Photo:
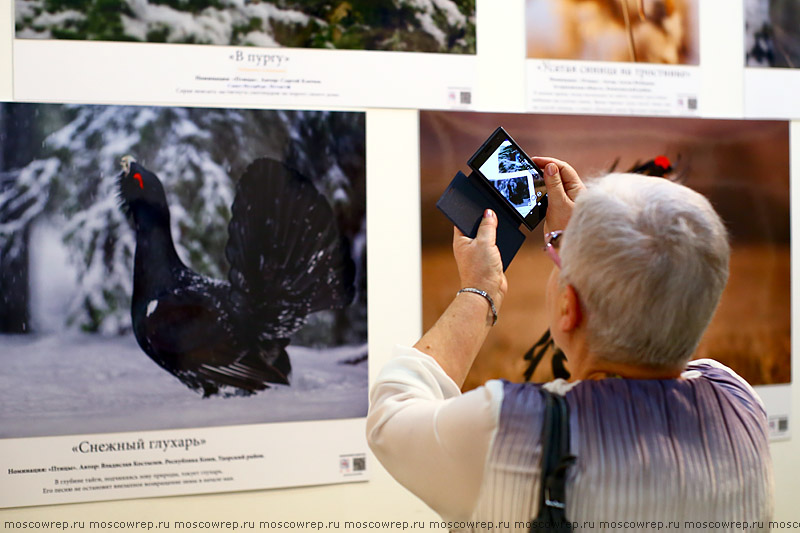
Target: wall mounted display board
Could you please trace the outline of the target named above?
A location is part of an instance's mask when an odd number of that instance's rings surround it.
[[[0,507],[331,483],[366,479],[364,424],[368,404],[365,210],[365,113],[344,112],[0,103],[0,338]]]
[[[800,27],[800,3],[790,0],[744,0],[745,18],[745,49],[744,53],[745,71],[744,78],[745,116],[761,118],[800,118]]]
[[[150,0],[123,0],[119,9],[108,10],[100,1],[83,2],[15,0],[14,98],[26,101],[53,101],[52,87],[59,86],[57,101],[205,103],[241,105],[261,105],[441,108],[471,109],[475,74],[475,0],[381,1],[377,2],[273,0],[256,2],[221,0],[181,3]]]
[[[584,179],[610,172],[636,170],[677,180],[707,196],[728,226],[732,245],[730,277],[718,310],[695,356],[709,357],[726,364],[754,385],[766,403],[773,438],[787,438],[790,427],[791,337],[789,187],[789,123],[776,121],[711,120],[678,118],[503,114],[423,111],[420,115],[420,134],[423,328],[428,329],[451,301],[457,289],[458,275],[452,253],[452,226],[434,205],[457,170],[466,170],[466,161],[497,126],[503,126],[529,155],[549,155],[570,162]],[[464,385],[468,390],[496,377],[522,382],[531,369],[533,381],[552,380],[554,371],[550,360],[543,360],[533,369],[524,357],[547,329],[544,301],[545,283],[553,267],[549,258],[543,253],[541,227],[531,232],[507,271],[509,288],[500,319],[492,330]],[[760,168],[757,174],[742,169]]]
[[[695,116],[701,112],[700,93],[698,0],[657,1],[627,0],[525,0],[527,68],[526,110],[551,113],[657,115]]]

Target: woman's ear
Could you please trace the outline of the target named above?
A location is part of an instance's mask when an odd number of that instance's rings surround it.
[[[580,327],[583,321],[583,316],[579,299],[576,289],[571,285],[567,285],[561,292],[559,299],[559,325],[562,330],[566,332],[571,332]]]

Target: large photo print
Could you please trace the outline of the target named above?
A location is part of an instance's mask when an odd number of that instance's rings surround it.
[[[0,309],[0,439],[365,417],[367,409],[367,361],[365,199],[365,122],[364,113],[74,105],[4,104],[0,106]]]
[[[699,63],[699,33],[698,0],[526,0],[526,13],[527,57],[531,58],[695,65]]]
[[[708,197],[729,230],[732,247],[730,277],[718,310],[694,357],[711,357],[729,366],[753,385],[785,384],[791,382],[789,172],[789,131],[787,122],[581,116],[489,114],[422,111],[420,117],[423,328],[428,329],[451,301],[459,279],[452,253],[452,225],[434,205],[456,172],[467,168],[466,162],[497,126],[503,126],[528,155],[547,155],[568,161],[587,180],[610,171],[631,171],[678,181]],[[509,290],[499,318],[469,373],[464,388],[471,389],[490,379],[547,381],[557,377],[567,377],[569,366],[557,348],[548,342],[544,298],[545,283],[553,265],[543,251],[542,226],[527,234],[527,239],[507,271]]]
[[[763,67],[800,68],[800,4],[794,0],[744,0],[745,12],[745,65],[749,67]]]
[[[203,44],[270,47],[345,49],[473,54],[476,50],[475,25],[475,0],[312,0],[268,0],[251,2],[240,0],[194,0],[190,2],[170,0],[121,0],[112,4],[99,0],[16,0],[16,37],[27,39],[62,39]]]

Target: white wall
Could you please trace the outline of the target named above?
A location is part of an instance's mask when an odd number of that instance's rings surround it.
[[[793,440],[774,443],[771,448],[775,474],[776,506],[776,519],[796,520],[800,519],[800,456],[800,433],[797,429],[797,422],[800,411],[800,367],[794,349],[800,325],[796,311],[799,302],[800,288],[797,283],[800,278],[800,257],[798,250],[800,231],[800,218],[796,214],[800,206],[800,142],[800,121],[793,121],[790,128],[791,146],[791,174],[790,193],[791,197],[792,269],[792,336],[793,340],[792,359],[792,401],[791,405],[792,421],[795,427]]]
[[[420,294],[418,116],[415,110],[368,110],[367,135],[370,362],[371,378],[387,359],[393,343],[413,342],[420,333],[421,315]],[[81,521],[102,520],[283,520],[316,519],[325,521],[374,520],[436,521],[436,515],[391,479],[370,456],[371,480],[366,483],[291,489],[13,509],[0,511],[0,531],[7,520],[54,520]],[[742,14],[737,2],[729,0],[702,0],[702,53],[708,105],[707,112],[716,116],[729,116],[741,113]],[[484,99],[477,102],[481,109],[512,111],[522,108],[524,75],[519,63],[523,56],[522,0],[478,0],[479,22],[479,69],[487,74],[506,71],[516,64],[520,78],[508,80],[508,87],[486,86]],[[772,444],[776,483],[776,520],[800,520],[800,433],[795,429],[794,440]],[[0,100],[12,100],[12,44],[13,24],[11,0],[0,0]],[[799,198],[796,180],[800,179],[800,121],[792,124],[792,204]],[[800,387],[793,387],[792,406],[795,424],[800,413]],[[800,384],[800,365],[793,364],[792,382]],[[800,235],[800,217],[792,217],[793,235]],[[797,280],[799,262],[793,260],[793,280]],[[519,20],[519,28],[508,28],[508,20]],[[502,55],[500,51],[519,50],[519,55]],[[793,333],[799,330],[796,316],[793,320]],[[495,8],[503,3],[505,16]],[[798,259],[795,245],[792,259]]]

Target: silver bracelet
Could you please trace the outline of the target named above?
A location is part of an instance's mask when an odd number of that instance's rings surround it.
[[[485,298],[488,302],[490,306],[493,316],[492,327],[496,324],[498,317],[497,310],[493,300],[489,294],[485,291],[476,288],[468,287],[467,288],[463,288],[458,291],[457,295],[465,292],[469,292],[477,294]]]

